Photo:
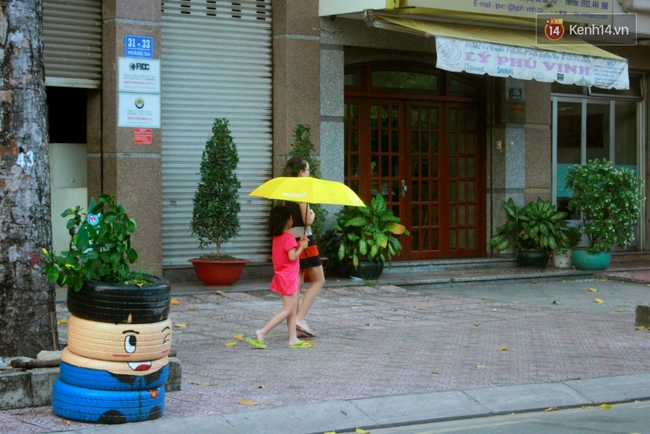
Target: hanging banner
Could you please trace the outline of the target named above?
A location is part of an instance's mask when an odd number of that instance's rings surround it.
[[[436,66],[441,69],[456,72],[466,72],[480,75],[485,74],[498,77],[510,77],[527,80],[534,79],[541,82],[554,82],[611,89],[629,89],[628,65],[625,60],[598,58],[573,54],[458,39],[440,36],[436,36],[437,62]]]

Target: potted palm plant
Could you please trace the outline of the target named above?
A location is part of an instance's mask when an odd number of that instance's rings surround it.
[[[630,245],[634,239],[634,227],[638,220],[642,202],[644,198],[640,191],[643,181],[635,175],[633,171],[626,168],[616,169],[611,161],[595,159],[580,165],[574,165],[568,171],[566,188],[572,190],[572,199],[569,205],[570,209],[581,213],[582,221],[579,226],[586,236],[588,241],[586,249],[573,249],[572,262],[578,269],[607,269],[611,260],[611,248],[615,245],[624,248]]]
[[[235,237],[240,229],[238,214],[241,208],[238,201],[240,184],[235,171],[239,161],[238,152],[228,127],[228,120],[217,118],[213,124],[211,137],[207,140],[200,166],[200,180],[193,201],[193,216],[191,222],[192,235],[198,235],[199,247],[203,248],[212,244],[216,245],[216,253],[208,254],[189,260],[193,265],[198,279],[208,286],[230,285],[240,279],[245,265],[251,261],[222,254],[222,244]]]
[[[376,195],[371,202],[371,206],[365,207],[354,207],[346,206],[339,212],[335,214],[337,220],[332,226],[341,234],[337,257],[342,261],[348,260],[347,266],[350,277],[371,280],[376,279],[382,274],[384,263],[387,259],[390,267],[392,256],[399,255],[402,249],[399,239],[392,235],[410,235],[409,231],[400,223],[400,218],[393,215],[393,211],[388,208],[382,195]]]
[[[557,210],[550,200],[539,198],[522,207],[517,206],[511,197],[502,203],[508,218],[503,225],[497,228],[497,234],[487,243],[499,251],[505,250],[514,242],[517,261],[520,266],[538,266],[543,267],[547,265],[550,253],[567,240],[564,230],[568,223],[565,219],[568,214]]]

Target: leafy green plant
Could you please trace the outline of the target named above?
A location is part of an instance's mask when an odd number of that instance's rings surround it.
[[[582,220],[580,227],[588,239],[588,252],[593,253],[600,251],[607,251],[616,244],[623,248],[629,246],[634,241],[634,227],[639,217],[642,202],[644,198],[640,192],[643,181],[635,175],[633,171],[626,168],[616,169],[612,163],[605,159],[600,160],[596,159],[581,165],[574,165],[568,170],[566,188],[572,190],[572,199],[569,205],[569,209],[582,212]]]
[[[58,255],[43,249],[45,256],[44,269],[50,280],[63,287],[68,286],[73,287],[76,292],[82,289],[84,279],[110,283],[131,283],[138,284],[145,283],[132,274],[129,266],[137,260],[138,254],[131,246],[130,236],[136,229],[136,222],[128,216],[123,205],[115,202],[115,196],[102,194],[97,204],[92,198],[88,213],[81,213],[81,207],[75,207],[65,210],[60,216],[65,217],[72,216],[67,223],[67,228],[75,232],[71,241],[71,249]]]
[[[582,233],[580,229],[575,227],[568,227],[564,232],[567,241],[560,246],[567,249],[572,249],[576,247],[581,243],[582,239]]]
[[[221,245],[237,235],[240,229],[238,214],[241,209],[239,202],[239,189],[241,185],[237,178],[236,169],[239,161],[238,152],[228,127],[228,120],[216,118],[212,128],[212,136],[207,140],[200,166],[200,172],[201,178],[194,196],[193,216],[191,222],[192,235],[198,235],[199,247],[203,248],[214,243],[216,247],[216,255],[203,255],[201,259],[223,259],[232,257],[221,254]]]
[[[321,175],[318,162],[315,157],[316,149],[311,139],[311,127],[308,125],[298,124],[294,131],[294,139],[287,157],[288,160],[294,157],[301,157],[309,164],[310,172],[310,176],[321,179]],[[310,204],[310,208],[314,210],[315,218],[311,226],[314,233],[319,234],[323,232],[326,225],[326,221],[328,217],[328,212],[321,204]],[[285,165],[283,172],[287,169]]]
[[[342,261],[345,257],[351,259],[356,269],[362,257],[372,261],[377,259],[391,263],[392,256],[399,255],[402,249],[399,239],[392,235],[410,235],[409,231],[400,223],[400,218],[393,215],[393,211],[387,207],[383,195],[378,195],[373,198],[369,207],[358,207],[346,206],[339,212],[335,214],[336,220],[333,226],[341,235],[337,257]]]
[[[549,253],[567,242],[564,230],[568,223],[565,219],[568,213],[557,210],[550,200],[539,198],[522,207],[517,206],[511,197],[502,203],[509,220],[497,229],[497,234],[487,243],[500,251],[508,248],[513,240],[516,250],[540,250]]]

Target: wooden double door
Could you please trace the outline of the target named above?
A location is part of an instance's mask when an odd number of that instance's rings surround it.
[[[397,99],[347,97],[345,104],[345,181],[368,205],[373,196],[381,194],[412,235],[399,237],[404,248],[399,260],[450,258],[484,256],[485,249],[485,150],[480,119],[480,111],[475,103],[442,101],[438,102]]]

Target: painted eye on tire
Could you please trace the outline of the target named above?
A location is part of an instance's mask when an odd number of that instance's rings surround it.
[[[133,335],[130,335],[125,337],[124,347],[126,352],[130,354],[134,353],[136,350],[137,341],[137,337]]]

